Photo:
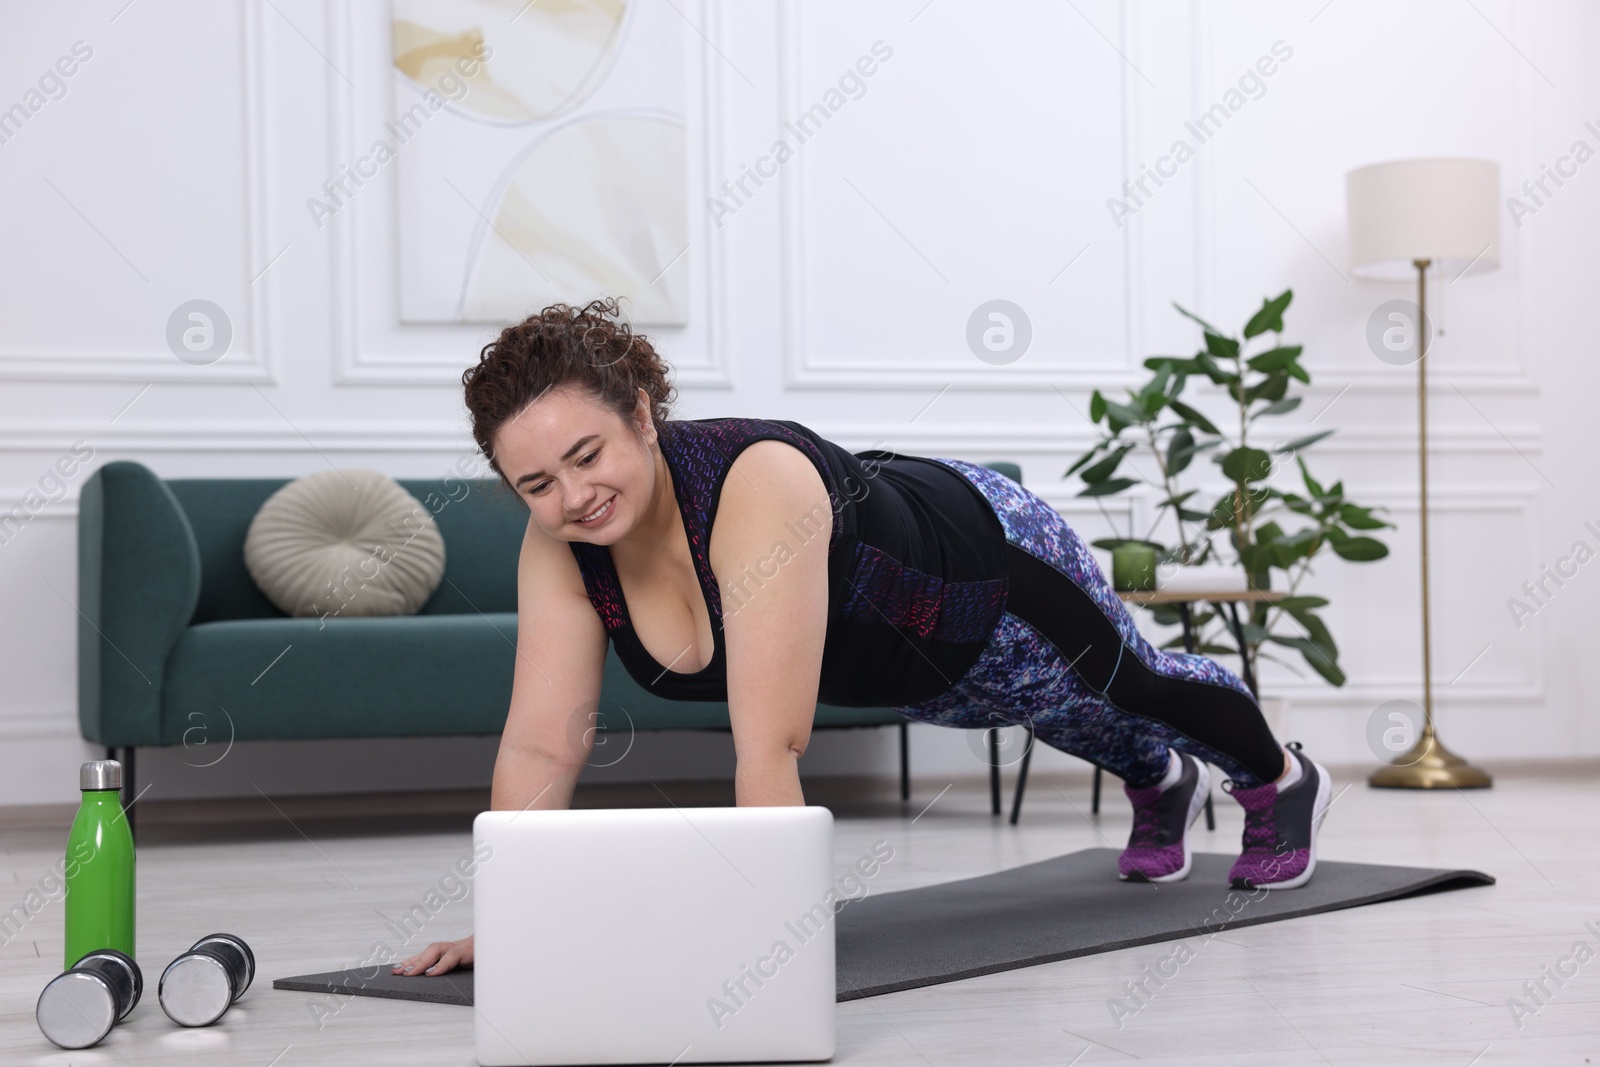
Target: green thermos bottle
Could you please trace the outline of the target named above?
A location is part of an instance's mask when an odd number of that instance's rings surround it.
[[[89,953],[110,947],[135,958],[135,856],[131,831],[119,798],[124,779],[122,764],[111,759],[83,763],[80,769],[81,804],[70,829],[65,860],[65,970]]]

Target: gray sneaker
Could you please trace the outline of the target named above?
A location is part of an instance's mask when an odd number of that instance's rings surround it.
[[[1300,743],[1292,740],[1285,746],[1301,764],[1301,778],[1290,788],[1280,791],[1274,781],[1246,789],[1230,788],[1231,780],[1223,782],[1222,788],[1245,808],[1244,849],[1230,870],[1229,878],[1232,889],[1287,889],[1301,886],[1310,880],[1315,868],[1315,838],[1331,801],[1331,782],[1326,768],[1302,754]]]
[[[1131,881],[1170,882],[1186,878],[1192,866],[1192,854],[1186,831],[1203,809],[1210,790],[1210,774],[1207,765],[1184,752],[1178,751],[1183,768],[1178,781],[1164,792],[1154,786],[1138,789],[1122,786],[1133,807],[1134,821],[1128,844],[1119,857],[1119,879]]]

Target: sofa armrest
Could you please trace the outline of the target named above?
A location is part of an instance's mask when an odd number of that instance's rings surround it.
[[[159,744],[162,738],[161,701],[164,668],[169,654],[193,615],[200,591],[201,571],[197,542],[179,503],[167,485],[142,463],[118,460],[104,464],[83,484],[78,515],[78,694],[80,730],[85,739],[109,746]]]

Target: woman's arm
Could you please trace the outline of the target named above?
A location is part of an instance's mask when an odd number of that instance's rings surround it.
[[[712,569],[718,577],[726,645],[729,711],[736,753],[735,793],[738,806],[804,805],[797,763],[807,746],[815,714],[828,612],[828,547],[833,521],[828,490],[808,457],[793,446],[779,441],[759,441],[745,448],[734,461],[724,481],[709,548]]]
[[[605,629],[587,596],[577,562],[568,544],[538,532],[530,522],[518,566],[518,630],[512,697],[497,756],[491,792],[491,810],[567,808],[579,776],[592,751],[607,645]]]
[[[585,592],[577,562],[567,544],[542,534],[530,523],[518,564],[518,631],[511,702],[494,769],[490,810],[556,809],[569,807],[575,785],[592,749],[607,643],[605,631]],[[392,967],[392,974],[441,974],[473,963],[474,943],[471,935],[460,940],[435,942]]]

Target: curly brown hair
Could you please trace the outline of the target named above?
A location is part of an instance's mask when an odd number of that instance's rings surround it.
[[[649,395],[652,421],[659,433],[677,394],[670,380],[671,369],[645,336],[635,333],[623,317],[616,297],[592,300],[582,308],[556,302],[517,325],[506,327],[498,338],[481,349],[479,362],[462,373],[462,380],[474,438],[483,455],[508,488],[511,482],[494,455],[493,440],[496,433],[535,399],[558,385],[578,388],[628,421],[633,416],[640,387]]]

